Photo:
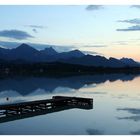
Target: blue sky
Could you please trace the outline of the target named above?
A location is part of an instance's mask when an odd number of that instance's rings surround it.
[[[44,49],[45,44],[49,44],[58,45],[57,50],[61,51],[75,49],[79,49],[83,51],[92,53],[96,52],[103,55],[107,57],[114,57],[118,58],[125,57],[130,57],[140,61],[140,6],[120,5],[107,5],[103,6],[99,5],[63,5],[29,6],[4,6],[0,5],[0,16],[1,20],[0,25],[0,45],[4,47],[10,47],[3,44],[7,42],[10,43],[12,42],[17,43],[30,43],[39,44],[40,49]],[[15,47],[15,45],[9,45],[11,47]]]

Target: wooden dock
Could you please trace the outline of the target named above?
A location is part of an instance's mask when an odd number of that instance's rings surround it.
[[[21,119],[22,119],[39,115],[61,111],[69,109],[77,108],[82,109],[87,109],[85,110],[92,109],[93,107],[93,99],[89,98],[73,97],[57,96],[53,96],[52,99],[41,100],[35,101],[25,102],[12,104],[6,105],[0,105],[0,123],[5,122]]]

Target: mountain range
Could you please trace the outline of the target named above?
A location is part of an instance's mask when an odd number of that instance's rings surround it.
[[[124,58],[120,59],[112,58],[112,57],[108,59],[102,56],[97,55],[95,56],[87,54],[87,55],[82,52],[78,50],[74,50],[66,52],[62,52],[60,53],[51,47],[50,48],[46,48],[43,50],[37,50],[29,45],[27,44],[22,44],[16,48],[10,49],[0,48],[0,62],[6,61],[15,62],[21,63],[20,62],[24,63],[28,63],[47,62],[58,62],[72,64],[82,65],[86,66],[105,67],[114,67],[112,68],[125,67],[127,66],[132,67],[140,67],[140,63],[133,60],[134,59],[128,58]]]

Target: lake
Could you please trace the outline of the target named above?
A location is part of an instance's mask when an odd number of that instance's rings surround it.
[[[60,111],[43,115],[36,116],[7,122],[0,123],[0,134],[3,135],[134,135],[140,135],[140,75],[112,74],[108,75],[90,75],[82,76],[60,77],[53,78],[51,77],[20,77],[1,79],[0,82],[0,104],[9,104],[27,101],[31,101],[45,99],[49,99],[56,95],[81,97],[88,98],[93,98],[93,109],[86,110],[77,108]]]

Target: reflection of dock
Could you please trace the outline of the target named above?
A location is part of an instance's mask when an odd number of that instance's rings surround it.
[[[18,103],[7,105],[0,105],[0,123],[5,122],[21,119],[35,116],[39,115],[48,114],[46,113],[51,113],[64,110],[75,108],[84,109],[92,109],[93,107],[93,99],[89,98],[70,97],[59,96],[53,96],[53,98],[52,99],[42,100],[26,102]]]

